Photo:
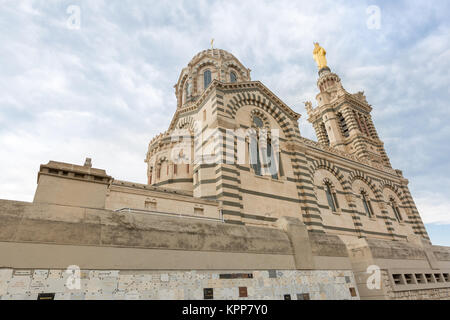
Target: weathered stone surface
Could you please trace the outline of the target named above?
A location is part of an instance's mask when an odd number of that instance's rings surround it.
[[[346,247],[344,243],[338,236],[326,234],[316,233],[309,232],[309,237],[311,242],[311,246],[313,254],[319,256],[345,257],[348,257],[348,252]]]
[[[130,212],[116,212],[105,210],[84,209],[80,208],[45,204],[28,204],[17,202],[9,202],[1,200],[4,209],[0,213],[0,217],[4,223],[0,227],[0,241],[10,241],[63,244],[112,246],[185,250],[244,252],[288,254],[292,254],[292,249],[287,235],[282,231],[276,229],[237,225],[176,217],[168,217]]]
[[[422,247],[405,242],[395,241],[390,241],[378,239],[371,239],[367,239],[367,243],[371,250],[373,258],[395,259],[418,260],[425,260],[426,256]]]

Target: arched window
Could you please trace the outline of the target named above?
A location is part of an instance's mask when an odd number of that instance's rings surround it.
[[[272,146],[270,142],[269,143],[268,141],[266,149],[267,148],[265,153],[263,152],[264,159],[263,161],[265,170],[270,174],[273,179],[278,179],[278,174],[279,170],[277,170],[281,161],[280,157],[275,157]],[[274,158],[278,158],[278,162],[277,164],[277,160]]]
[[[256,175],[262,176],[261,171],[260,151],[258,138],[256,134],[252,134],[249,139],[249,152],[250,164],[254,171]]]
[[[343,117],[342,113],[338,113],[337,115],[339,123],[340,128],[343,136],[346,137],[350,136],[349,135],[347,124],[344,117]]]
[[[277,179],[283,175],[282,164],[280,154],[272,145],[271,141],[264,137],[260,139],[255,131],[249,138],[249,156],[250,164],[255,174],[260,176],[265,175],[270,175],[273,179]]]
[[[370,201],[370,200],[366,192],[365,191],[361,191],[361,195],[364,208],[365,211],[367,215],[371,218],[374,216],[373,213],[372,207]]]
[[[396,204],[395,200],[391,196],[390,201],[390,205],[398,222],[402,222],[402,220],[403,220],[398,207]]]
[[[236,73],[232,71],[231,73],[230,71],[230,82],[233,83],[237,82],[237,78]]]
[[[203,75],[204,77],[204,89],[206,89],[209,85],[211,82],[211,71],[209,70],[205,70]]]
[[[329,182],[325,182],[325,190],[328,203],[328,204],[330,208],[333,212],[337,212],[337,210],[339,207],[337,199],[336,193]]]

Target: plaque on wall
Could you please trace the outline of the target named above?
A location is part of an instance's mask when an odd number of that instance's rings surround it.
[[[54,300],[55,294],[56,293],[39,293],[37,299],[38,300]]]
[[[204,291],[204,299],[213,299],[213,288],[205,288],[203,289]]]

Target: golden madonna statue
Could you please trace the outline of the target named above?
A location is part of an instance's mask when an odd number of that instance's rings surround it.
[[[319,70],[323,68],[327,67],[326,54],[326,53],[325,49],[320,46],[318,42],[314,43],[315,46],[313,52],[313,57],[316,62],[318,66]]]

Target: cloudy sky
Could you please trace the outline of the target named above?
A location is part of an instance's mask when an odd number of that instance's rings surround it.
[[[373,119],[394,167],[401,169],[410,182],[410,188],[434,244],[450,245],[450,124],[449,92],[450,46],[450,3],[446,1],[279,1],[244,0],[236,1],[168,1],[108,0],[32,1],[0,0],[0,177],[0,198],[32,201],[39,165],[52,160],[81,164],[87,156],[92,158],[94,167],[103,168],[114,178],[145,183],[146,173],[144,159],[148,142],[154,135],[167,129],[176,107],[173,87],[181,70],[197,52],[209,47],[211,38],[215,38],[215,46],[232,52],[245,66],[252,69],[252,79],[261,81],[297,112],[301,113],[300,130],[303,136],[316,140],[313,130],[306,120],[306,113],[302,101],[315,99],[317,72],[312,56],[313,41],[318,41],[327,51],[328,65],[341,77],[344,87],[352,93],[363,89],[373,109]]]

